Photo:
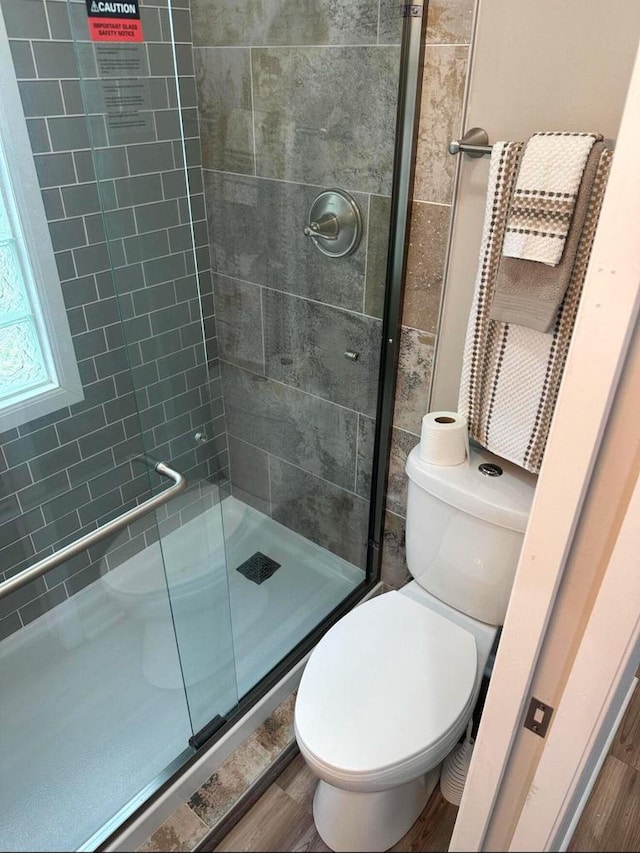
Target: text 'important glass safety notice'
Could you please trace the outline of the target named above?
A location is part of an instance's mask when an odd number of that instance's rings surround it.
[[[139,7],[139,0],[86,0],[90,36],[93,41],[126,43],[141,42],[143,38]]]

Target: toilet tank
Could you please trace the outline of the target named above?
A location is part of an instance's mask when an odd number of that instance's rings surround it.
[[[408,484],[406,539],[407,566],[411,574],[420,585],[446,604],[483,622],[496,626],[503,624],[537,478],[519,467],[482,450],[472,448],[469,463],[453,466],[438,466],[422,461],[417,445],[410,453],[406,465]],[[501,476],[491,476],[479,470],[482,464],[497,466],[502,470]]]

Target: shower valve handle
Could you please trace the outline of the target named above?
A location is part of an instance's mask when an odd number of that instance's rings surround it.
[[[358,247],[362,233],[362,219],[358,205],[354,198],[343,190],[334,189],[321,192],[312,202],[306,223],[303,227],[303,233],[322,254],[334,258],[344,257],[354,252]]]
[[[305,236],[330,240],[337,240],[340,232],[340,222],[337,216],[331,213],[323,214],[317,221],[312,221],[302,229]]]

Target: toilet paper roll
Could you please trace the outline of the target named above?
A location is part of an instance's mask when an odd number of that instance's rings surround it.
[[[425,462],[436,465],[447,466],[462,464],[469,455],[467,421],[465,417],[455,412],[441,411],[427,413],[422,419],[421,436],[419,455]]]

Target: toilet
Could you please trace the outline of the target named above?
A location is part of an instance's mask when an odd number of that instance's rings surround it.
[[[472,714],[497,631],[504,619],[537,477],[483,450],[472,449],[468,463],[446,467],[424,463],[416,446],[407,459],[408,490],[406,528],[407,567],[414,579],[400,590],[381,594],[354,608],[332,627],[313,650],[302,677],[295,705],[295,734],[302,755],[319,780],[314,797],[314,818],[320,838],[334,851],[385,851],[399,840],[415,822],[437,784],[442,761],[457,744]]]

